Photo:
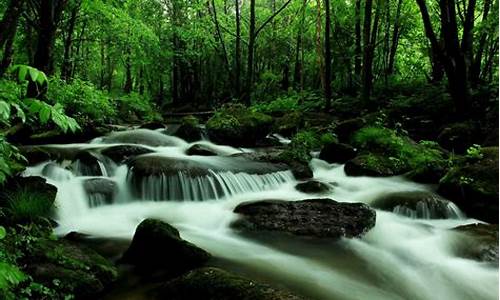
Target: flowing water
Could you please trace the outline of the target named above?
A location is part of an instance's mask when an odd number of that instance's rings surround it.
[[[182,237],[205,249],[234,268],[296,291],[311,299],[423,299],[498,299],[498,268],[489,264],[459,257],[456,253],[461,246],[461,236],[449,229],[460,225],[478,222],[465,217],[453,204],[449,208],[449,220],[416,219],[417,215],[426,215],[426,208],[421,206],[419,213],[396,207],[395,212],[377,211],[376,226],[360,239],[344,239],[334,242],[307,240],[295,240],[263,237],[257,239],[243,236],[230,228],[229,224],[238,217],[231,211],[241,202],[266,199],[300,200],[313,197],[294,190],[296,182],[290,171],[271,169],[267,172],[253,172],[257,169],[266,170],[262,165],[249,163],[243,166],[241,161],[222,156],[188,156],[183,153],[192,145],[174,137],[168,146],[145,146],[157,155],[202,164],[210,169],[208,173],[198,177],[187,176],[181,171],[174,175],[146,177],[139,184],[139,194],[131,188],[131,172],[126,165],[117,165],[107,160],[100,163],[101,174],[116,183],[117,191],[110,205],[102,197],[86,195],[84,181],[97,177],[81,175],[82,166],[73,162],[71,171],[64,167],[70,162],[46,162],[28,169],[25,175],[42,175],[58,188],[57,203],[57,233],[62,235],[74,230],[95,236],[131,239],[137,225],[145,218],[155,218],[163,220],[178,228]],[[314,158],[311,162],[315,179],[333,185],[332,192],[326,196],[338,201],[370,203],[385,193],[404,191],[429,191],[430,187],[407,181],[399,177],[384,178],[352,177],[345,176],[342,165],[332,165]],[[88,144],[56,145],[50,147],[89,149],[97,150],[119,144],[113,139],[100,138]],[[202,140],[204,145],[223,155],[228,155],[250,150],[217,145]],[[249,173],[235,169],[235,165],[253,171]]]

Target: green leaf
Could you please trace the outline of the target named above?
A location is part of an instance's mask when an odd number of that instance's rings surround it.
[[[39,112],[40,121],[42,124],[46,124],[49,121],[51,113],[51,108],[48,106],[42,106]]]
[[[29,68],[29,74],[32,82],[37,82],[37,79],[40,73],[41,72],[34,68]]]
[[[0,101],[0,119],[8,120],[10,116],[10,105],[4,101]]]
[[[19,81],[23,81],[26,80],[26,76],[28,71],[28,66],[22,65],[18,65],[16,69],[18,70],[18,79]]]
[[[1,240],[5,238],[7,233],[5,227],[1,226],[0,227],[0,240]]]

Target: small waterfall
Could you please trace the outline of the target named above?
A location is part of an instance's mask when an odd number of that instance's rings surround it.
[[[208,175],[194,177],[180,170],[176,175],[148,176],[142,179],[136,188],[135,193],[137,198],[145,200],[165,200],[198,201],[216,199],[239,194],[264,191],[278,187],[280,185],[294,180],[293,174],[289,171],[282,171],[265,174],[234,173],[229,171],[223,172],[216,172],[210,170]]]
[[[463,213],[454,203],[450,202],[443,204],[443,207],[437,205],[433,203],[431,204],[421,201],[416,204],[416,210],[405,206],[399,205],[393,208],[393,212],[397,214],[405,216],[416,219],[434,219],[443,217],[443,211],[446,218],[451,219],[462,219],[466,217]]]

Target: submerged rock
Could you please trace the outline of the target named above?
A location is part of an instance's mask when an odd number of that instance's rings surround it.
[[[321,194],[330,191],[330,186],[322,182],[321,182],[314,180],[310,180],[305,182],[299,183],[295,186],[295,189],[299,191],[304,193],[317,194]]]
[[[159,132],[147,129],[137,129],[135,130],[126,131],[118,132],[114,132],[109,135],[102,138],[102,142],[111,144],[116,143],[137,144],[150,146],[154,147],[165,146],[178,146],[184,144],[184,142],[178,138],[171,136],[166,135]]]
[[[433,193],[422,191],[413,191],[409,192],[397,192],[386,194],[376,200],[370,205],[375,208],[393,212],[411,217],[427,219],[435,219],[456,218],[460,216],[460,211],[449,201]]]
[[[186,152],[187,155],[209,156],[216,156],[219,154],[218,153],[209,147],[205,145],[201,144],[195,144],[191,146]]]
[[[336,142],[326,144],[320,151],[319,158],[326,161],[330,163],[344,163],[349,160],[355,158],[357,152],[356,149],[351,146],[350,145]]]
[[[190,272],[168,282],[155,291],[154,299],[166,299],[177,300],[192,299],[215,300],[297,300],[305,299],[286,290],[280,289],[242,277],[238,276],[217,268],[209,267],[211,268],[201,268],[190,271]]]
[[[122,257],[121,262],[134,265],[140,270],[145,271],[164,270],[173,275],[181,274],[183,272],[202,266],[211,257],[209,253],[193,244],[186,241],[181,238],[178,230],[167,223],[158,220],[150,219],[146,219],[140,223],[137,228],[130,246]]]
[[[90,179],[86,179],[83,184],[85,190],[91,201],[91,205],[108,204],[113,203],[117,193],[118,193],[118,187],[115,181],[105,178],[92,178]]]
[[[136,156],[144,154],[152,153],[153,151],[147,148],[141,146],[135,145],[119,145],[117,146],[113,146],[105,149],[101,151],[101,155],[102,154],[111,159],[116,163],[120,163],[125,161]]]
[[[468,216],[492,223],[498,223],[499,172],[498,147],[490,147],[481,149],[483,157],[477,161],[465,163],[464,165],[453,167],[441,180],[438,189],[439,193],[457,204]]]
[[[117,279],[117,269],[108,261],[91,249],[66,240],[54,240],[42,238],[31,245],[31,250],[27,269],[29,274],[38,282],[49,286],[53,285],[55,280],[59,282],[57,289],[68,294],[73,294],[78,298],[88,298],[96,295],[103,291],[106,286],[108,286]]]
[[[455,227],[453,230],[460,232],[468,236],[471,240],[467,240],[465,246],[461,250],[461,255],[469,258],[492,263],[498,267],[499,257],[499,231],[498,224],[493,225],[477,223]]]
[[[349,161],[345,163],[344,170],[347,176],[369,176],[378,177],[393,176],[402,174],[408,170],[402,165],[397,161],[387,157],[381,155],[375,154],[363,154],[365,155],[360,155]]]
[[[365,204],[361,203],[344,203],[324,198],[326,199],[311,199],[298,201],[267,200],[252,202],[242,203],[235,208],[234,212],[240,214],[241,218],[236,221],[232,224],[233,227],[244,231],[267,231],[285,233],[300,236],[324,238],[358,237],[365,233],[375,226],[376,215],[375,211]]]

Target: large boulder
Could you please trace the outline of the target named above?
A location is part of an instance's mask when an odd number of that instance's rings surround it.
[[[51,286],[57,282],[56,287],[58,291],[63,291],[67,294],[73,294],[78,298],[84,299],[93,298],[100,293],[108,286],[117,279],[118,272],[116,268],[108,261],[91,249],[73,242],[65,240],[55,240],[47,238],[41,238],[31,245],[30,254],[27,258],[29,262],[26,269],[36,282]]]
[[[175,131],[175,135],[183,139],[188,142],[192,142],[197,141],[202,139],[203,135],[203,130],[198,119],[193,116],[187,116],[182,118],[179,128]]]
[[[232,226],[245,232],[266,231],[289,234],[299,236],[325,238],[358,237],[365,233],[375,226],[376,215],[375,211],[365,204],[361,203],[344,203],[324,198],[326,199],[312,199],[297,201],[267,200],[243,203],[237,206],[234,211],[240,215],[239,219],[232,223]]]
[[[355,158],[357,152],[356,149],[351,146],[350,145],[336,142],[332,142],[327,144],[322,148],[320,153],[319,158],[326,161],[330,163],[344,163],[351,159]]]
[[[208,268],[201,268],[190,271],[190,272],[168,282],[155,291],[154,295],[154,299],[163,299],[178,300],[193,299],[216,300],[298,300],[303,298],[285,290],[277,288],[242,277],[238,276],[217,268],[210,267]]]
[[[152,153],[153,151],[145,147],[140,146],[136,145],[119,145],[115,146],[112,146],[102,150],[101,153],[112,160],[117,163],[121,163],[131,158],[144,154]]]
[[[273,132],[285,135],[286,136],[291,136],[298,132],[298,130],[304,126],[304,118],[301,112],[297,111],[293,111],[283,115],[282,117],[276,119],[276,121],[273,126]]]
[[[179,146],[185,144],[184,141],[176,137],[166,135],[159,132],[147,129],[137,129],[128,131],[114,132],[109,135],[102,138],[102,143],[117,144],[137,144],[150,146],[154,147],[163,146]]]
[[[438,193],[451,200],[457,204],[468,216],[492,223],[498,223],[499,172],[498,147],[491,147],[481,149],[482,158],[476,161],[467,162],[462,165],[453,167],[441,180],[438,189]]]
[[[475,124],[471,122],[463,122],[461,123],[456,123],[450,124],[444,127],[441,131],[437,139],[438,143],[444,148],[450,151],[457,153],[465,153],[466,151],[472,144],[481,142],[480,134]]]
[[[97,154],[92,152],[86,151],[80,151],[76,156],[73,165],[74,170],[77,175],[84,176],[104,176],[108,174],[103,161],[104,159]]]
[[[469,239],[465,240],[465,245],[460,248],[461,250],[459,254],[465,257],[481,261],[489,262],[498,267],[499,257],[499,231],[498,224],[484,224],[476,223],[474,224],[464,225],[456,227],[453,230],[460,232],[466,235]]]
[[[398,213],[410,217],[428,219],[437,219],[456,218],[461,215],[460,211],[456,209],[456,206],[445,199],[437,195],[430,192],[420,191],[411,191],[409,192],[396,192],[383,195],[371,203],[371,206],[375,208]]]
[[[210,259],[210,254],[204,250],[182,239],[177,229],[167,223],[158,220],[150,219],[146,219],[140,223],[137,228],[130,246],[122,257],[121,262],[134,265],[141,271],[150,271],[163,270],[173,275],[181,274],[181,273],[201,266]]]
[[[353,159],[346,162],[344,169],[346,175],[351,176],[370,176],[377,177],[392,176],[399,175],[404,173],[409,170],[398,161],[389,157],[384,156],[376,154],[362,154],[364,155],[359,155]]]
[[[363,127],[367,124],[367,121],[363,118],[354,118],[352,119],[346,120],[338,123],[335,127],[334,131],[338,137],[339,141],[347,143],[349,142],[352,136],[355,132]]]
[[[273,121],[270,116],[257,112],[252,111],[241,105],[233,105],[229,106],[226,106],[209,119],[206,125],[208,135],[211,140],[218,143],[235,146],[251,147],[256,145],[257,141],[264,139],[270,132]]]

